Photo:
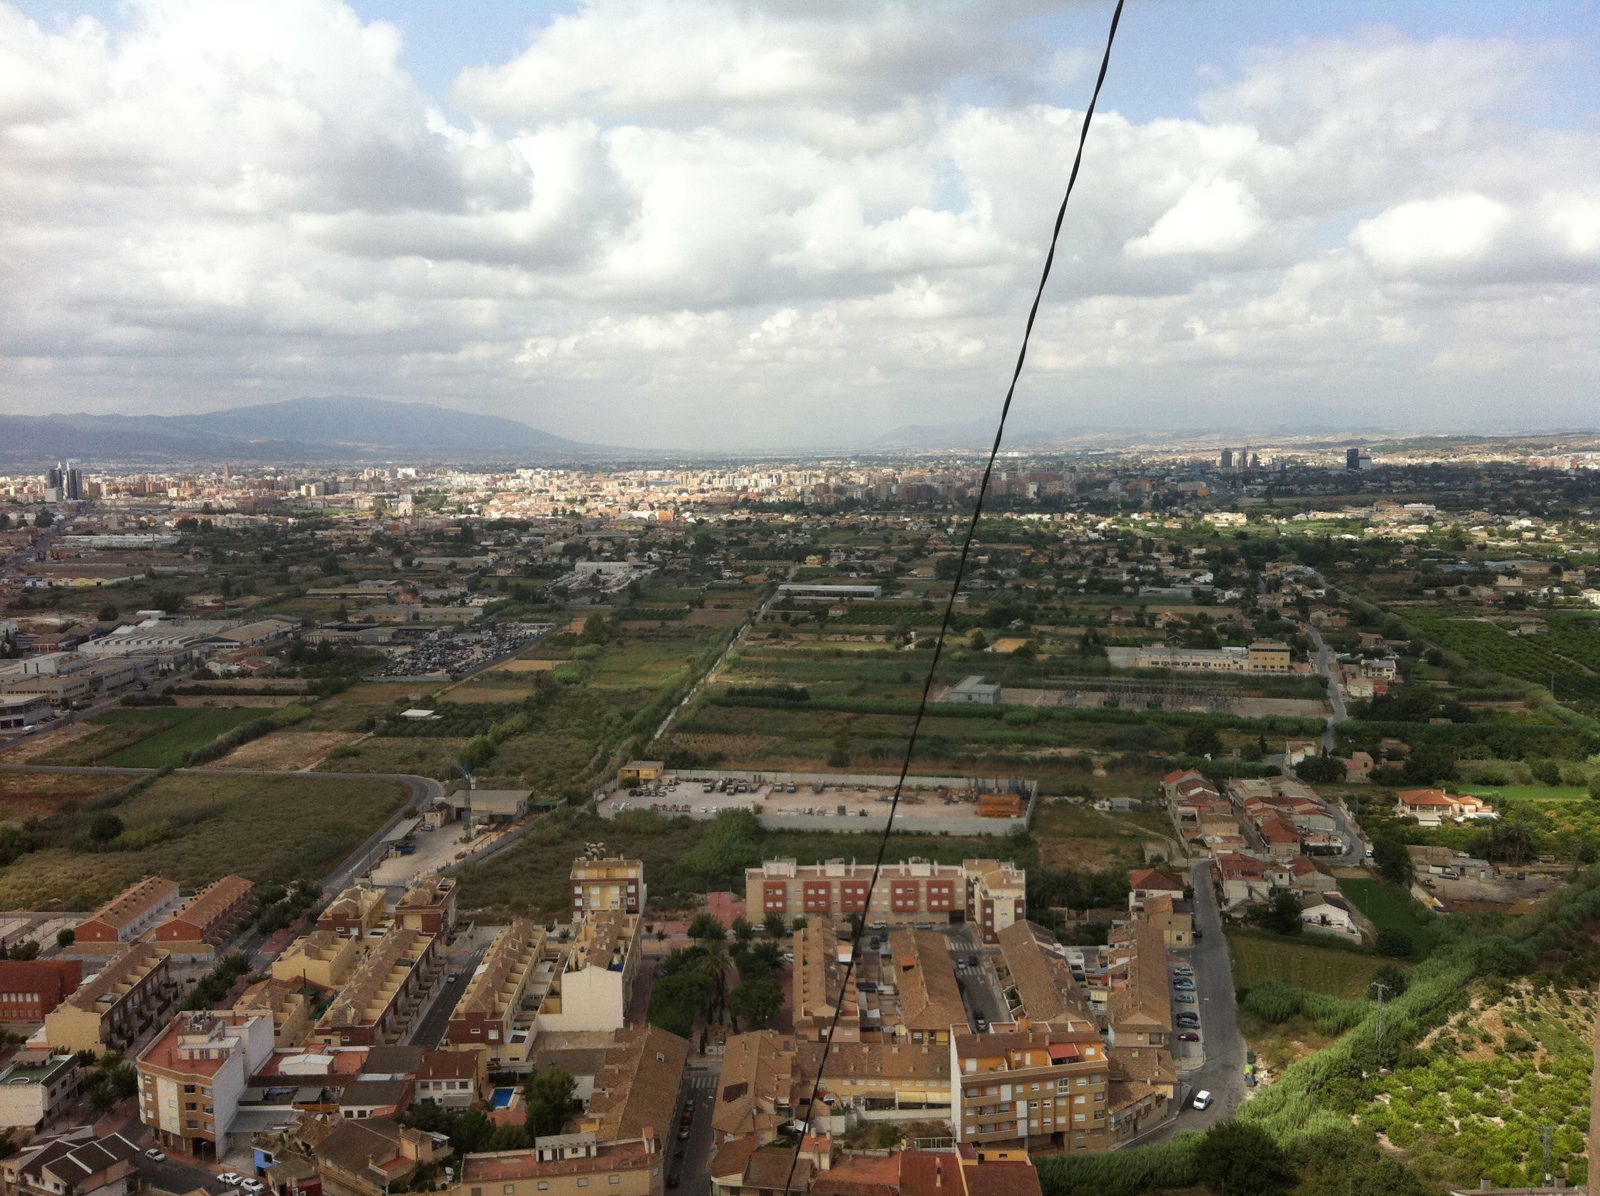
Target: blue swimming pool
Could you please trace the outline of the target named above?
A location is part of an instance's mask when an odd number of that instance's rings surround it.
[[[509,1108],[517,1090],[513,1087],[497,1087],[491,1091],[491,1107],[495,1109]]]

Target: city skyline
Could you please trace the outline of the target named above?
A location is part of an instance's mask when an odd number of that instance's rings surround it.
[[[1111,5],[945,4],[916,22],[894,7],[689,4],[487,5],[457,26],[420,4],[210,5],[33,1],[0,11],[0,58],[10,79],[0,121],[9,220],[0,416],[72,412],[175,415],[313,395],[356,394],[504,416],[576,441],[688,451],[869,446],[905,427],[965,429],[991,420],[1008,371]],[[1505,431],[1592,427],[1600,237],[1593,30],[1561,6],[1355,5],[1292,15],[1268,5],[1129,7],[1015,414],[1019,433],[1117,428]]]

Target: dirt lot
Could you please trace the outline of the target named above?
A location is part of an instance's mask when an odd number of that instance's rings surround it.
[[[64,802],[84,800],[112,790],[127,782],[127,777],[78,773],[0,773],[0,822],[19,824],[32,817],[45,817]]]
[[[747,609],[721,609],[699,608],[689,612],[683,622],[693,626],[722,627],[734,626],[741,622],[749,613]]]
[[[278,732],[244,744],[212,763],[209,767],[223,769],[299,770],[312,766],[335,747],[359,738],[359,734],[347,732],[307,732],[290,730]]]
[[[507,662],[490,671],[490,673],[503,672],[511,673],[549,671],[555,668],[561,662],[551,659],[522,659],[518,658]]]
[[[59,727],[51,731],[37,733],[8,748],[0,756],[7,763],[22,763],[94,733],[99,728],[87,723],[80,723]]]

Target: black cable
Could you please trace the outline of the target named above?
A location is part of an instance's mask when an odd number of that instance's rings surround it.
[[[1077,148],[1063,197],[1056,215],[1045,260],[1028,315],[1013,372],[1000,411],[998,423],[961,551],[911,730],[858,922],[854,929],[852,947],[811,1090],[803,1124],[808,1126],[819,1095],[831,1048],[870,913],[873,894],[881,872],[901,796],[910,769],[920,728],[930,701],[932,687],[953,616],[953,608],[962,583],[1006,425],[1046,285],[1051,272],[1063,222],[1081,167],[1086,141],[1106,75],[1125,0],[1116,0],[1095,85],[1081,124]],[[790,1193],[806,1136],[803,1132],[795,1147],[783,1190]]]

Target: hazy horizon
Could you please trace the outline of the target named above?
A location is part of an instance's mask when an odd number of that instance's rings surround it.
[[[913,18],[894,4],[626,0],[524,5],[496,2],[445,12],[408,0],[265,0],[220,6],[177,0],[31,0],[0,8],[0,186],[7,210],[0,295],[1,414],[185,414],[316,395],[367,396],[503,416],[575,441],[693,451],[870,446],[907,425],[959,429],[991,422],[1006,380],[1110,14],[1111,3],[936,3]],[[1599,423],[1600,229],[1597,31],[1577,8],[1488,4],[1185,5],[1135,1],[1128,8],[1015,412],[1017,436],[1168,429],[1465,434],[1588,430]]]

